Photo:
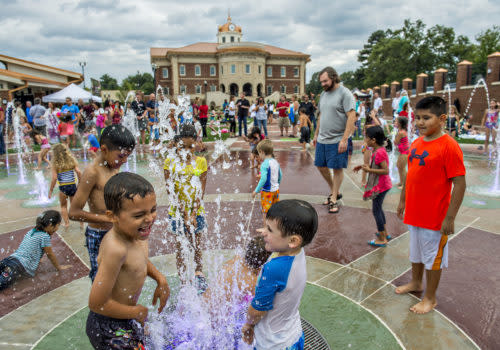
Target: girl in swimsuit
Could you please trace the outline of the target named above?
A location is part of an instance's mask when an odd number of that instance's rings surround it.
[[[492,143],[494,145],[496,145],[496,138],[498,125],[499,113],[497,102],[495,99],[490,99],[490,108],[486,110],[483,117],[482,124],[485,128],[486,137],[485,139],[484,154],[488,154],[489,139],[491,133]]]

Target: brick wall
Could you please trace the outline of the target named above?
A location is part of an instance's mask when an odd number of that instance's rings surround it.
[[[272,92],[277,91],[281,93],[281,87],[283,84],[286,88],[286,95],[295,94],[294,86],[298,86],[299,89],[297,93],[298,95],[300,92],[300,66],[294,65],[266,65],[265,76],[264,95],[269,94],[267,89],[270,85],[273,87]],[[267,71],[268,67],[272,67],[273,72],[272,77],[267,77]],[[281,78],[281,67],[285,66],[286,72],[286,76]],[[297,77],[294,76],[294,68],[299,68],[299,76]]]

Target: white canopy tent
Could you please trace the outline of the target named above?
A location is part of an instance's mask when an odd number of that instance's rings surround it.
[[[63,89],[59,91],[52,94],[48,95],[42,97],[42,101],[46,103],[48,102],[61,103],[65,103],[67,97],[70,97],[75,104],[81,98],[84,102],[88,102],[91,100],[97,102],[102,102],[102,99],[100,97],[94,96],[89,92],[72,83]]]

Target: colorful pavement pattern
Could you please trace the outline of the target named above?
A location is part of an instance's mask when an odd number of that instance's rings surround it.
[[[279,132],[275,123],[270,126],[270,136],[275,142],[276,156],[283,170],[283,180],[280,190],[280,199],[297,198],[312,202],[319,214],[319,230],[314,240],[306,249],[307,256],[308,282],[301,305],[301,315],[317,329],[334,349],[497,349],[500,343],[499,322],[500,299],[497,292],[500,288],[500,227],[497,222],[500,198],[482,197],[468,192],[456,221],[456,234],[451,237],[449,268],[444,271],[438,294],[438,309],[426,315],[415,315],[407,309],[419,300],[420,295],[395,295],[395,286],[410,279],[410,264],[408,260],[408,231],[394,213],[399,197],[399,191],[396,187],[387,196],[384,205],[388,222],[388,231],[395,237],[386,248],[373,249],[365,243],[374,238],[375,224],[371,212],[371,203],[361,200],[360,176],[347,169],[342,187],[343,198],[340,214],[328,214],[322,203],[328,193],[328,188],[313,165],[314,151],[302,152],[297,141],[279,138]],[[61,263],[74,265],[70,269],[57,276],[47,257],[43,258],[36,277],[17,284],[11,289],[0,293],[0,349],[91,349],[85,334],[85,323],[88,311],[87,304],[90,283],[88,277],[88,256],[84,243],[83,231],[78,223],[72,223],[69,229],[61,228],[52,244]],[[257,170],[249,168],[247,143],[237,139],[226,140],[235,164],[229,169],[223,169],[221,162],[212,162],[205,199],[209,229],[212,233],[216,221],[220,227],[220,237],[208,234],[205,255],[206,266],[213,256],[225,255],[229,258],[238,244],[237,235],[248,222],[251,232],[262,225],[259,202],[252,203],[250,193],[257,183]],[[7,175],[5,170],[0,170],[0,259],[11,254],[41,209],[21,208],[29,196],[30,186],[17,186],[17,174]],[[170,280],[175,294],[176,279],[172,237],[166,233],[166,199],[160,168],[146,166],[146,155],[139,155],[138,173],[148,178],[155,186],[160,207],[158,220],[150,240],[150,253],[153,262]],[[468,186],[484,186],[491,180],[486,160],[465,146]],[[145,305],[150,305],[155,283],[147,280],[141,299]],[[362,159],[357,142],[350,167],[360,163]],[[240,214],[247,216],[253,212],[250,220],[240,218]]]

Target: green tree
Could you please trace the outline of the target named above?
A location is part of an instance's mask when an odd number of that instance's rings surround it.
[[[116,90],[120,88],[116,79],[107,74],[104,74],[99,78],[102,90]]]
[[[153,76],[149,73],[140,73],[139,71],[134,75],[130,75],[125,78],[122,82],[121,90],[142,90],[145,94],[149,94],[154,92],[154,83]]]
[[[312,93],[316,95],[320,94],[322,92],[322,88],[320,83],[319,80],[319,72],[315,72],[312,76],[310,81],[307,85],[306,83],[306,93],[308,94]]]
[[[490,54],[495,52],[500,51],[500,26],[495,26],[482,32],[478,34],[475,38],[478,43],[475,48],[472,61],[474,62],[473,69],[473,75],[480,75],[484,76],[486,72],[487,68],[487,58]]]

